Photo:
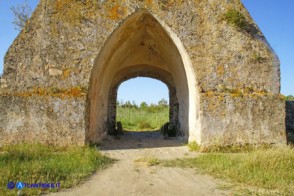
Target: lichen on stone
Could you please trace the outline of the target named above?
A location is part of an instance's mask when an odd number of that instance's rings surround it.
[[[10,93],[2,93],[2,96],[23,97],[31,97],[35,96],[40,97],[57,97],[62,99],[75,98],[81,98],[85,97],[87,93],[87,89],[84,87],[77,86],[75,87],[69,88],[67,89],[63,89],[55,87],[48,88],[36,87],[29,91],[22,91]]]

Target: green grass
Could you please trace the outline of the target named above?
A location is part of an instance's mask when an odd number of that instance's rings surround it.
[[[45,146],[40,144],[19,144],[17,145],[11,145],[2,147],[0,151],[0,171],[1,175],[0,182],[0,195],[17,195],[17,189],[10,190],[6,187],[8,182],[41,183],[60,183],[60,188],[68,188],[77,184],[98,169],[104,169],[114,161],[102,155],[95,148],[87,147],[69,147],[64,149]],[[41,193],[50,191],[53,192],[58,191],[58,189],[44,189],[36,188],[34,189],[23,189],[21,192],[28,195],[37,195]]]
[[[222,153],[227,153],[250,152],[258,150],[264,150],[274,147],[270,144],[244,144],[234,145],[224,146],[217,144],[205,147],[206,146],[201,146],[195,141],[188,143],[187,145],[190,151],[200,152],[205,153],[217,153],[215,152]]]
[[[190,151],[194,151],[199,152],[201,150],[201,146],[198,145],[197,142],[194,141],[187,144],[187,145]]]
[[[139,130],[141,131],[146,130],[153,130],[158,129],[165,123],[169,121],[169,108],[167,107],[160,109],[162,110],[154,111],[152,112],[144,109],[136,108],[128,108],[118,107],[117,110],[117,121],[121,121],[122,123],[123,129],[132,131]]]
[[[276,147],[278,148],[264,149],[243,153],[211,153],[203,154],[196,158],[180,159],[168,161],[163,161],[162,164],[169,167],[187,167],[196,168],[203,172],[219,178],[227,179],[233,182],[255,187],[261,188],[273,191],[273,190],[278,191],[279,194],[284,195],[291,195],[294,191],[294,149],[289,147]]]

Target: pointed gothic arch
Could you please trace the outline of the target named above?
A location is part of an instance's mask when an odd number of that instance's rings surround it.
[[[87,120],[86,141],[96,143],[107,134],[107,130],[115,123],[114,113],[112,111],[115,106],[117,87],[124,81],[133,77],[140,76],[152,77],[163,81],[169,88],[170,93],[172,114],[174,118],[170,119],[177,126],[179,134],[183,135],[188,139],[200,142],[200,124],[198,120],[199,104],[199,96],[197,90],[195,73],[193,69],[188,55],[180,39],[161,21],[146,10],[140,9],[124,20],[118,28],[111,35],[96,59],[92,71],[90,81],[90,86],[88,96],[88,106],[86,120]]]

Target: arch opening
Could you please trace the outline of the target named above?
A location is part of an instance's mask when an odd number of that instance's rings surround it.
[[[199,100],[196,85],[195,75],[188,56],[183,45],[174,33],[162,22],[161,22],[145,10],[139,10],[127,18],[112,34],[96,59],[91,74],[88,98],[88,113],[87,122],[86,141],[95,143],[100,141],[104,137],[115,122],[115,112],[112,112],[116,104],[116,99],[118,86],[124,81],[139,76],[148,77],[160,80],[168,86],[170,97],[170,103],[173,109],[171,122],[177,127],[178,133],[188,139],[200,142],[200,133],[198,119],[198,112],[199,108],[197,103]]]
[[[117,91],[117,102],[113,108],[109,108],[108,112],[112,111],[116,112],[113,116],[116,122],[121,122],[122,127],[124,132],[136,132],[140,134],[146,131],[150,133],[154,132],[158,132],[161,126],[167,122],[170,122],[173,118],[173,111],[169,101],[171,95],[167,85],[159,80],[148,77],[138,76],[140,77],[131,78],[123,82],[118,86]],[[116,129],[116,134],[119,134]]]
[[[107,130],[112,131],[115,125],[116,121],[114,112],[115,110],[117,95],[117,91],[120,84],[132,78],[141,77],[147,77],[155,79],[160,81],[165,84],[169,90],[170,108],[170,116],[171,114],[170,121],[171,125],[176,129],[179,135],[184,135],[181,133],[178,116],[179,114],[179,100],[178,102],[176,87],[171,74],[154,66],[150,65],[136,65],[132,66],[129,66],[117,72],[112,82],[109,93],[108,111],[108,115]]]

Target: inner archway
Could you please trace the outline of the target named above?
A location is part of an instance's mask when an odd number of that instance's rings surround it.
[[[113,33],[96,59],[92,70],[88,98],[88,127],[85,139],[89,142],[99,142],[115,124],[115,112],[113,112],[116,104],[117,88],[122,82],[135,77],[141,76],[148,77],[160,80],[168,86],[170,94],[170,102],[174,111],[171,121],[177,125],[178,133],[188,139],[200,141],[200,133],[198,119],[199,101],[196,83],[195,74],[188,56],[181,41],[177,37],[164,23],[157,19],[145,10],[139,10],[127,18]]]
[[[128,132],[136,132],[140,133],[145,132],[152,132],[160,130],[161,126],[170,121],[169,93],[167,85],[158,80],[150,78],[144,77],[137,77],[128,80],[120,84],[118,88],[117,94],[116,115],[116,121],[121,123],[123,131]]]
[[[143,66],[136,66],[137,68],[141,67],[144,71],[130,71],[128,70],[130,69],[122,70],[122,72],[118,72],[118,76],[114,77],[118,79],[114,80],[113,84],[109,93],[109,97],[108,120],[108,126],[107,128],[108,132],[112,132],[114,129],[116,122],[116,109],[117,93],[119,85],[125,81],[132,78],[139,77],[147,77],[151,78],[156,79],[166,84],[169,90],[170,109],[169,114],[169,121],[172,127],[176,129],[178,135],[182,134],[179,128],[178,111],[179,111],[178,104],[179,106],[178,101],[176,93],[175,85],[172,80],[171,76],[166,72],[161,72],[155,68],[151,66],[141,65]],[[120,76],[124,75],[125,77],[119,80]],[[136,70],[135,67],[129,70]],[[123,73],[126,72],[128,73]]]

